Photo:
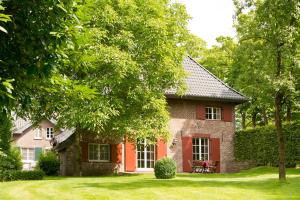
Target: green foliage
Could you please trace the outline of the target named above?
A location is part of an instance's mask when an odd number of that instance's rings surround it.
[[[39,170],[28,171],[14,170],[0,170],[0,181],[7,181],[24,180],[42,180],[45,174],[43,171]]]
[[[230,72],[232,67],[235,50],[237,46],[237,44],[233,39],[233,38],[223,36],[219,36],[221,37],[216,38],[217,44],[212,46],[211,48],[207,48],[204,52],[203,58],[199,59],[199,63],[200,63],[213,73],[215,75],[222,80],[226,82],[228,82],[228,77],[230,76]]]
[[[11,117],[9,117],[5,111],[0,110],[0,150],[6,153],[9,153],[11,144],[12,136],[12,126]]]
[[[238,160],[250,160],[254,161],[259,165],[263,165],[278,166],[278,144],[276,135],[276,131],[274,126],[267,126],[254,129],[250,129],[236,132],[234,145],[235,151],[235,158]],[[283,128],[286,141],[286,167],[295,167],[296,164],[300,162],[300,123],[294,123],[292,124],[286,124]]]
[[[60,164],[60,163],[57,156],[55,152],[51,151],[48,152],[40,155],[37,166],[40,170],[45,171],[43,172],[47,175],[58,175]]]
[[[133,0],[129,1],[91,1],[75,2],[71,0],[61,1],[41,1],[37,2],[12,0],[3,2],[5,13],[11,15],[11,21],[3,25],[9,34],[0,33],[3,38],[0,42],[0,58],[1,62],[0,75],[1,80],[15,80],[10,83],[13,88],[10,99],[7,95],[0,94],[0,106],[18,111],[18,115],[28,115],[34,121],[38,121],[44,118],[57,118],[58,126],[65,127],[78,127],[90,131],[116,137],[125,135],[129,138],[146,137],[155,138],[162,137],[166,138],[168,134],[168,115],[164,93],[168,88],[177,88],[179,92],[184,90],[183,84],[184,72],[182,68],[182,60],[185,55],[187,42],[189,35],[187,28],[188,16],[182,4],[174,3],[170,0],[148,1]]]
[[[20,170],[22,169],[22,165],[20,152],[17,148],[13,148],[7,153],[5,153],[0,151],[0,170]]]
[[[161,137],[166,138],[168,134],[167,124],[169,119],[164,92],[169,88],[173,87],[182,90],[184,71],[182,67],[182,60],[186,51],[186,41],[188,37],[187,22],[188,17],[183,5],[168,1],[140,1],[136,0],[128,1],[97,1],[89,0],[78,6],[77,15],[82,28],[77,31],[75,36],[77,45],[68,52],[68,66],[62,72],[68,77],[72,77],[72,81],[76,81],[80,84],[86,85],[96,90],[93,99],[78,99],[74,93],[74,98],[66,98],[64,93],[57,92],[58,97],[47,99],[48,108],[55,109],[52,113],[56,113],[58,124],[62,126],[77,127],[107,136],[122,137],[126,134],[128,138],[134,139],[140,137],[157,138]]]
[[[168,157],[164,158],[163,158],[157,161],[156,161],[154,169],[155,175],[156,178],[161,179],[170,179],[175,178],[176,174],[176,162],[171,158],[166,158]]]

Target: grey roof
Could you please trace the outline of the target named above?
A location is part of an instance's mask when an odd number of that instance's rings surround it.
[[[206,69],[190,57],[186,57],[183,62],[183,66],[188,74],[186,80],[187,89],[184,95],[180,97],[176,95],[176,89],[171,89],[166,92],[166,96],[169,97],[178,98],[201,99],[205,99],[207,100],[212,99],[216,100],[232,102],[237,103],[241,103],[247,101],[247,98],[243,95],[227,85]]]
[[[23,134],[23,132],[32,126],[33,126],[33,124],[30,120],[24,119],[16,116],[12,116],[14,117],[13,128],[13,134]],[[53,124],[55,125],[56,123],[57,122],[53,119],[49,119],[51,120],[47,120],[49,121]]]
[[[15,115],[13,115],[14,120],[13,123],[13,133],[16,134],[22,134],[24,131],[32,126],[32,122],[31,124],[30,120],[25,120],[27,119],[20,118]]]
[[[74,133],[76,129],[74,128],[70,128],[72,129],[68,129],[64,130],[59,134],[54,137],[56,141],[58,144],[63,142],[69,138]]]

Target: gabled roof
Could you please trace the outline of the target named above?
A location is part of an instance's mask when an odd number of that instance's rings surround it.
[[[62,132],[54,137],[57,143],[59,144],[63,142],[69,138],[70,136],[74,134],[76,129],[74,128],[70,128],[72,129],[68,129],[62,130]]]
[[[190,57],[186,57],[183,62],[183,66],[188,74],[186,80],[187,90],[183,96],[176,95],[176,90],[172,89],[166,92],[166,96],[170,98],[195,99],[208,100],[214,100],[230,102],[237,103],[242,103],[247,101],[247,98],[243,95],[227,85],[206,69]]]
[[[14,123],[13,128],[13,134],[23,134],[23,132],[27,130],[29,128],[33,126],[33,123],[29,120],[17,117],[18,116],[14,116],[15,119],[14,120],[13,125]],[[49,119],[51,120],[47,120],[49,121],[53,124],[56,125],[56,121],[53,119]]]

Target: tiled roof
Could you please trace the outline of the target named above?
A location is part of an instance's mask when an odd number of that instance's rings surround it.
[[[247,98],[240,93],[235,90],[227,85],[194,60],[190,57],[186,57],[183,62],[183,66],[188,74],[186,80],[187,90],[183,96],[176,96],[176,90],[171,89],[166,92],[167,97],[179,98],[204,99],[208,100],[210,99],[240,103],[247,101]]]
[[[68,139],[71,135],[73,135],[76,129],[74,128],[70,128],[72,129],[68,129],[62,130],[62,131],[61,133],[55,136],[55,138],[58,144],[63,142]]]

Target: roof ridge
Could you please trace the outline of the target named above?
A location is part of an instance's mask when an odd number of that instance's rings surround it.
[[[217,76],[212,73],[199,63],[190,56],[188,54],[188,58],[191,60],[204,70],[208,73],[214,78],[218,81],[223,85],[229,89],[240,95],[246,99],[248,99],[247,97],[233,88],[229,86],[223,81],[217,77]]]

